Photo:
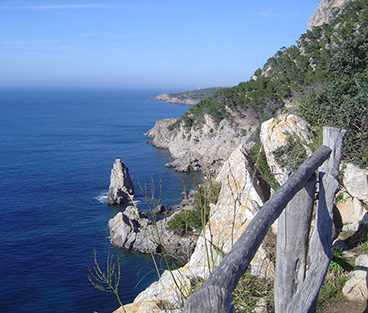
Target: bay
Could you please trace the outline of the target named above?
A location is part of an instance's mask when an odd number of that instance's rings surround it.
[[[120,157],[128,168],[137,191],[136,198],[141,208],[147,207],[136,183],[150,185],[152,178],[157,186],[162,180],[162,204],[170,207],[180,202],[183,185],[190,186],[190,179],[187,174],[177,173],[163,166],[172,159],[167,151],[153,148],[144,135],[154,124],[156,120],[169,117],[179,117],[190,107],[149,100],[149,97],[159,94],[164,90],[84,89],[0,88],[0,95],[0,258],[0,304],[2,312],[111,312],[119,306],[114,296],[94,289],[87,280],[88,268],[93,266],[94,248],[97,253],[97,258],[103,265],[109,252],[120,256],[122,271],[120,295],[124,303],[132,302],[135,296],[157,278],[151,257],[134,252],[117,249],[109,244],[107,221],[125,207],[108,206],[104,200],[109,184],[110,171],[116,157]]]

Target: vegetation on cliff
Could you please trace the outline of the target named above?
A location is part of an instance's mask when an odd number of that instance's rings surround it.
[[[197,103],[202,100],[213,95],[216,91],[222,88],[223,87],[212,87],[208,88],[199,88],[195,90],[185,91],[182,92],[166,93],[150,99],[155,100],[162,100],[170,103],[183,104],[193,104]]]
[[[198,127],[204,122],[204,115],[208,114],[218,123],[225,118],[232,123],[234,115],[241,117],[247,108],[251,107],[255,109],[261,122],[270,117],[280,108],[289,102],[300,102],[299,114],[313,125],[318,126],[330,126],[343,127],[348,131],[346,136],[344,158],[361,166],[368,165],[366,144],[368,137],[368,119],[367,104],[368,86],[367,82],[368,74],[368,52],[367,45],[368,9],[367,0],[357,0],[349,3],[330,23],[315,27],[302,35],[297,44],[287,48],[283,47],[272,57],[268,59],[263,68],[257,70],[249,81],[242,82],[235,87],[220,89],[212,96],[201,101],[190,109],[171,128],[184,124],[187,128]]]

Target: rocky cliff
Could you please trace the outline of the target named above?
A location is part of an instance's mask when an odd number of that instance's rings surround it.
[[[157,100],[164,101],[168,103],[180,104],[187,105],[193,105],[197,104],[200,100],[201,99],[196,100],[194,99],[186,98],[182,99],[176,96],[174,96],[168,93],[165,93],[152,98],[152,100]]]
[[[222,88],[223,87],[212,87],[210,88],[206,88],[188,91],[162,94],[155,97],[151,98],[151,100],[159,100],[164,101],[169,103],[189,105],[194,105],[196,104],[203,99],[207,97],[211,96],[218,90]]]
[[[229,158],[225,161],[216,179],[221,184],[221,188],[217,203],[212,205],[210,211],[210,219],[198,241],[189,262],[184,266],[171,272],[165,271],[158,282],[154,283],[135,298],[133,303],[124,306],[125,310],[130,313],[147,312],[179,312],[183,302],[183,297],[187,296],[195,283],[208,277],[209,273],[220,261],[223,255],[229,251],[269,195],[269,191],[257,177],[253,163],[246,151],[244,146],[240,145],[233,152]],[[251,263],[251,270],[254,276],[273,277],[274,265],[262,246],[258,251]],[[115,312],[124,312],[121,308]]]
[[[181,123],[179,127],[173,128],[171,127],[178,119],[167,119],[157,121],[154,127],[147,132],[146,136],[152,138],[152,145],[158,148],[168,149],[174,161],[166,165],[177,171],[187,171],[192,170],[196,171],[211,168],[213,169],[220,168],[224,161],[228,158],[230,154],[238,145],[243,144],[249,149],[253,144],[260,124],[257,112],[252,108],[248,108],[243,114],[241,119],[235,116],[234,121],[223,120],[217,124],[209,114],[204,115],[204,123],[199,127],[191,127],[190,129]]]
[[[313,36],[309,34],[304,39],[304,46],[280,52],[268,62],[266,75],[259,74],[248,84],[238,84],[241,86],[219,96],[223,102],[203,102],[202,111],[192,111],[186,123],[183,118],[181,123],[176,123],[176,119],[160,120],[146,135],[152,138],[152,145],[169,150],[175,161],[167,165],[177,170],[186,171],[192,168],[196,170],[215,166],[218,175],[216,180],[221,183],[221,191],[217,203],[211,206],[210,219],[204,231],[199,238],[194,251],[189,262],[180,269],[170,272],[166,271],[159,280],[137,296],[134,302],[125,306],[126,312],[179,312],[185,298],[193,289],[193,283],[204,280],[241,234],[267,198],[267,192],[260,181],[254,180],[256,173],[247,151],[252,145],[258,127],[261,128],[261,139],[271,173],[280,181],[285,168],[276,159],[274,153],[278,148],[286,146],[290,137],[300,141],[307,155],[311,153],[311,145],[315,135],[305,121],[293,114],[275,115],[261,125],[258,111],[253,111],[248,103],[267,101],[273,104],[277,100],[292,104],[291,93],[288,86],[284,84],[279,100],[272,91],[284,83],[280,78],[295,80],[295,76],[287,76],[288,72],[301,73],[300,68],[283,67],[283,62],[294,65],[302,60],[303,69],[307,65],[313,74],[316,68],[314,60],[325,51],[319,46],[312,59],[308,59],[308,49],[316,48],[310,44]],[[342,164],[341,169],[343,184],[336,200],[336,205],[342,217],[343,230],[354,232],[368,226],[368,199],[368,170],[356,168],[351,164]],[[322,0],[309,23],[310,28],[329,22],[348,1]],[[347,284],[344,293],[348,296],[355,294],[363,295],[363,300],[366,306],[367,282],[367,274],[361,269],[368,263],[365,256],[363,262],[357,261],[358,265],[354,271],[352,281]],[[254,275],[273,277],[273,264],[265,250],[265,247],[261,247],[251,264],[251,270]],[[252,94],[252,88],[256,91],[267,88],[270,92],[261,101]],[[215,119],[217,104],[221,105],[223,119]],[[348,243],[339,240],[338,244],[346,253]],[[245,108],[249,111],[245,115],[240,110]],[[249,102],[244,101],[243,95],[247,95]],[[298,54],[299,59],[294,59],[293,54]],[[290,153],[290,160],[296,156]],[[304,77],[298,76],[302,83]],[[227,119],[230,114],[234,119]],[[237,116],[235,109],[239,109]],[[355,282],[358,277],[360,282]]]
[[[353,0],[321,0],[319,5],[311,17],[308,22],[308,30],[312,30],[312,28],[316,26],[320,26],[333,20],[340,11],[340,9],[344,7],[348,2],[355,1]]]
[[[158,312],[180,312],[184,300],[191,292],[195,284],[206,279],[213,269],[230,249],[249,224],[252,219],[269,196],[270,190],[259,176],[249,155],[244,145],[239,145],[223,163],[215,180],[221,184],[217,203],[210,205],[209,221],[197,242],[193,253],[188,263],[179,269],[170,272],[166,270],[158,281],[154,283],[136,297],[133,303],[125,305],[124,309],[129,313]],[[273,151],[286,144],[288,136],[293,135],[298,137],[304,143],[307,150],[313,136],[307,123],[295,115],[285,114],[266,121],[262,124],[261,137],[267,159],[272,161],[275,166],[270,168],[274,175],[284,172],[284,168],[272,158]],[[350,213],[343,213],[344,229],[350,229],[351,225],[360,226],[367,222],[368,213],[362,207],[367,204],[368,184],[368,170],[362,170],[349,164],[345,167],[342,179],[347,186],[343,187],[346,206],[345,211]],[[365,301],[367,289],[367,276],[366,271],[362,271],[360,266],[356,266],[344,290],[346,297],[355,301]],[[274,265],[270,251],[266,251],[266,246],[261,246],[250,265],[252,275],[270,278],[274,277]],[[359,258],[355,264],[366,264],[366,255]],[[115,313],[123,312],[121,307]],[[344,242],[340,242],[340,246],[344,247]],[[364,263],[358,261],[364,258]]]

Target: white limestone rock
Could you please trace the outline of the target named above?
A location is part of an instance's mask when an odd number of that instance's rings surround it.
[[[310,30],[314,27],[316,26],[320,26],[333,20],[340,11],[340,9],[347,5],[350,1],[354,1],[352,0],[321,0],[319,5],[313,14],[310,18],[308,22],[308,30]]]
[[[207,113],[204,117],[204,123],[199,127],[192,127],[188,130],[185,126],[181,125],[173,129],[168,128],[178,119],[168,119],[157,121],[154,127],[147,132],[146,136],[152,138],[152,143],[155,147],[168,149],[174,161],[166,165],[177,171],[201,170],[205,168],[220,168],[225,161],[238,145],[245,144],[248,149],[253,145],[257,129],[260,125],[258,115],[254,109],[249,108],[242,113],[241,119],[235,116],[236,126],[230,124],[227,120],[222,120],[218,125]]]
[[[119,212],[113,218],[109,220],[108,225],[111,243],[116,246],[122,248],[135,250],[144,253],[161,253],[163,247],[167,255],[172,255],[178,258],[185,259],[193,252],[197,236],[193,235],[182,236],[172,231],[167,230],[167,224],[173,216],[158,221],[155,225],[146,213],[132,206],[128,206],[123,213]],[[159,239],[157,233],[159,233],[160,237]]]
[[[131,200],[134,194],[134,186],[130,177],[129,173],[129,169],[121,162],[120,158],[117,158],[114,163],[111,172],[109,189],[107,195],[107,204],[122,204],[126,203]]]
[[[268,120],[262,123],[261,127],[260,138],[263,145],[268,165],[272,174],[273,174],[281,186],[282,180],[285,169],[278,164],[275,159],[273,153],[279,147],[286,145],[287,141],[288,135],[295,135],[299,137],[302,143],[311,143],[311,136],[312,136],[307,123],[298,116],[291,114],[286,115],[284,114]],[[308,155],[311,153],[308,147],[304,146]]]
[[[224,254],[228,253],[236,241],[244,231],[253,217],[269,196],[269,191],[257,177],[254,171],[253,165],[244,147],[240,145],[231,155],[223,166],[216,179],[222,185],[216,205],[211,205],[210,214],[210,218],[205,231],[205,237],[201,236],[198,241],[195,249],[188,264],[183,268],[185,272],[205,280],[214,267],[218,265]],[[274,270],[272,263],[261,246],[252,261],[250,265],[253,275],[272,277]]]
[[[257,303],[256,306],[252,311],[252,313],[268,313],[267,304],[267,300],[264,298],[260,299]]]
[[[346,283],[343,288],[343,293],[349,300],[353,301],[357,301],[366,303],[368,298],[368,284],[367,286],[368,278],[368,256],[366,253],[365,255],[361,255],[356,259],[355,266],[350,278]]]
[[[367,212],[364,208],[361,201],[357,198],[353,197],[345,192],[340,192],[343,196],[341,200],[336,203],[336,206],[341,216],[343,225],[343,229],[341,230],[348,231],[357,231],[361,222],[364,218]]]
[[[351,163],[347,163],[345,166],[343,178],[343,183],[348,193],[353,196],[364,202],[368,203],[368,169],[361,169]]]

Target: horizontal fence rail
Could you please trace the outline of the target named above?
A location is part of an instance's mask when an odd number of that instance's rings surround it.
[[[234,311],[231,303],[231,293],[235,288],[240,278],[244,273],[262,242],[270,227],[297,193],[304,188],[307,183],[313,181],[312,177],[318,168],[324,163],[324,173],[336,172],[336,163],[338,167],[340,161],[342,142],[345,132],[335,128],[325,127],[324,132],[324,143],[306,160],[300,166],[272,196],[263,206],[251,221],[244,232],[236,242],[230,252],[226,254],[220,263],[213,271],[197,292],[189,297],[185,303],[183,313],[229,313]],[[281,305],[280,307],[287,312],[313,312],[315,300],[320,288],[317,286],[311,294],[303,296],[300,292],[295,295],[291,294],[289,296],[291,302],[288,307]],[[322,184],[322,198],[326,195],[323,190],[328,189],[327,195],[328,209],[326,209],[326,201],[320,201],[322,210],[329,212],[336,189],[336,183],[330,183],[331,179],[328,174],[326,187]],[[331,249],[331,242],[326,245],[324,239],[322,243],[318,231],[322,224],[331,228],[330,221],[326,222],[326,218],[317,218],[316,231],[314,231],[316,239],[311,240],[317,243],[317,247],[312,249],[322,250]],[[323,261],[323,267],[322,272],[327,269],[330,258],[324,256],[328,251],[316,252],[315,267],[319,261]],[[307,285],[318,283],[322,285],[325,273],[310,272],[307,277],[314,276],[317,280],[309,279]],[[303,281],[302,277],[303,286],[300,287],[304,294],[309,292]],[[331,213],[320,213],[328,216],[331,221]],[[314,188],[308,187],[309,195]],[[324,175],[320,173],[319,180],[323,179]],[[327,241],[331,239],[331,235],[327,236]],[[305,272],[302,272],[301,276],[305,276]]]

